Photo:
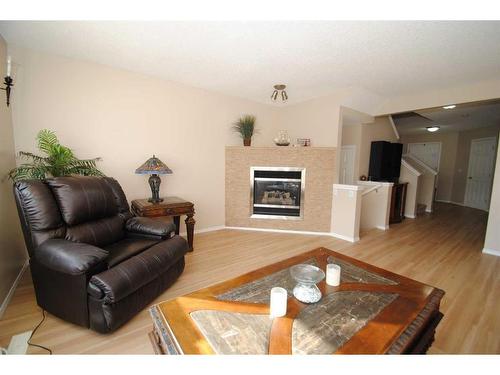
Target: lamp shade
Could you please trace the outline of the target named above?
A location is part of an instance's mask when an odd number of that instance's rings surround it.
[[[153,157],[149,159],[143,164],[138,168],[136,169],[135,173],[138,174],[173,174],[172,170],[159,159],[154,156],[156,155],[153,155]]]

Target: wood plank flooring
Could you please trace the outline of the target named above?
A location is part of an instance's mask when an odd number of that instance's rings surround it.
[[[361,242],[354,244],[329,237],[247,231],[225,230],[195,235],[195,252],[188,254],[185,272],[173,286],[156,299],[153,303],[181,295],[318,247],[323,246],[397,273],[440,288],[447,291],[442,303],[444,318],[438,328],[435,342],[429,353],[500,353],[500,257],[481,254],[487,218],[487,213],[477,210],[448,204],[436,203],[435,212],[391,226],[389,231],[372,230],[362,234]],[[153,353],[147,334],[151,329],[151,321],[148,312],[144,310],[119,330],[109,335],[101,335],[62,321],[50,314],[33,339],[35,343],[50,347],[55,354],[71,353],[134,354]],[[0,346],[7,346],[12,335],[33,329],[41,317],[41,310],[37,307],[30,275],[27,271],[0,323]],[[41,349],[30,347],[29,353],[44,353]]]

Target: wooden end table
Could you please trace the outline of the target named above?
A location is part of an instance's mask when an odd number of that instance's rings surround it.
[[[141,199],[133,200],[131,207],[132,211],[136,216],[151,217],[172,217],[176,226],[176,234],[179,234],[180,222],[180,216],[185,215],[187,216],[185,220],[189,247],[189,251],[193,251],[194,227],[196,222],[194,218],[195,211],[193,203],[178,197],[165,197],[162,202],[156,203],[152,203],[145,199]]]

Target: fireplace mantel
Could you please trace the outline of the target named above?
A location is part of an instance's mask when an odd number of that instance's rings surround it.
[[[308,146],[304,147],[284,146],[226,146],[226,150],[231,149],[238,149],[243,150],[247,152],[253,152],[257,150],[274,150],[282,152],[291,152],[306,153],[310,152],[314,150],[325,150],[334,151],[337,149],[334,147],[316,147]]]
[[[331,147],[259,147],[227,146],[226,150],[225,201],[225,219],[227,227],[238,227],[323,232],[329,232],[331,221],[332,187],[334,182],[335,168],[335,155],[336,149]],[[252,218],[251,206],[250,167],[282,167],[305,168],[307,176],[304,198],[304,213],[301,220],[284,220]]]

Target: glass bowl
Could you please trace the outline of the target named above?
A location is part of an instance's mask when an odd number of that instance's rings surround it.
[[[298,282],[304,284],[316,284],[322,280],[325,276],[325,273],[319,268],[315,266],[307,264],[299,264],[291,267],[290,270],[291,276]]]
[[[322,295],[320,289],[315,285],[325,277],[325,273],[319,268],[315,266],[306,264],[301,264],[290,267],[290,273],[292,277],[297,283],[293,290],[293,296],[303,303],[314,303],[319,301]]]

